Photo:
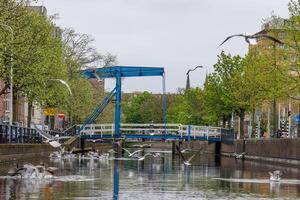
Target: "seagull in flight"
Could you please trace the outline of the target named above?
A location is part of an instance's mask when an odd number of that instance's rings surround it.
[[[131,157],[137,153],[143,151],[141,150],[137,150],[132,153],[127,149],[123,148],[122,149],[124,150],[129,154],[128,157]]]
[[[281,44],[285,44],[283,42],[279,40],[272,36],[265,34],[255,34],[251,35],[243,34],[236,34],[234,35],[228,36],[218,47],[222,46],[222,45],[230,39],[234,37],[244,37],[246,42],[249,44],[252,44],[252,41],[250,40],[261,38],[265,38],[277,43]]]
[[[184,149],[180,151],[182,153],[189,152],[193,150],[188,148],[186,149]]]
[[[150,153],[146,153],[143,157],[139,157],[138,160],[138,161],[142,161],[148,156],[152,156],[154,155]]]
[[[62,144],[58,142],[61,138],[62,139],[70,138],[70,136],[65,136],[59,137],[58,135],[54,136],[51,135],[47,133],[40,129],[34,124],[34,126],[37,131],[42,137],[46,139],[46,141],[45,142],[50,144],[51,146],[55,148],[60,147],[61,147]]]
[[[200,152],[200,150],[198,153],[194,154],[187,160],[185,158],[180,150],[180,149],[176,144],[176,148],[179,153],[181,157],[184,162],[184,165],[189,166],[193,164],[190,163],[191,161],[195,156],[196,155]]]
[[[49,79],[51,80],[58,81],[66,86],[71,96],[72,94],[73,96],[72,91],[68,83],[65,81],[61,79]]]

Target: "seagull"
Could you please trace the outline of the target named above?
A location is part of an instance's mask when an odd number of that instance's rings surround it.
[[[233,155],[235,158],[236,159],[243,159],[245,154],[246,154],[246,152],[242,152],[241,154],[234,153]]]
[[[270,176],[270,181],[272,181],[279,182],[281,178],[281,177],[283,174],[284,173],[278,170],[274,170],[276,171],[273,171],[273,174],[272,172],[268,172]]]
[[[58,81],[66,86],[71,96],[72,94],[73,96],[72,91],[68,83],[65,81],[61,79],[49,79],[51,80]]]
[[[244,37],[246,42],[249,44],[253,44],[251,42],[251,39],[264,38],[271,40],[274,42],[281,44],[285,44],[283,42],[279,40],[272,36],[265,34],[255,34],[251,35],[241,34],[234,34],[236,35],[232,35],[226,38],[218,47],[222,46],[222,45],[230,39],[234,37]]]
[[[102,142],[104,140],[100,139],[86,139],[86,141],[89,141],[94,143],[98,142]]]
[[[62,144],[58,142],[61,138],[62,139],[70,138],[70,136],[65,136],[59,137],[58,135],[54,136],[51,135],[45,132],[40,129],[34,124],[34,126],[37,131],[42,137],[46,139],[46,141],[45,142],[50,144],[51,146],[55,148],[60,147],[61,147]]]
[[[150,148],[151,146],[151,144],[144,144],[140,145],[136,144],[137,145],[132,145],[132,147],[145,148]]]
[[[195,156],[195,155],[199,153],[200,151],[198,153],[194,154],[187,160],[185,158],[180,150],[180,149],[176,144],[176,148],[179,153],[181,157],[184,162],[184,165],[189,166],[192,164],[190,163],[191,161]]]
[[[21,167],[18,167],[18,166],[9,170],[8,175],[16,177],[25,178],[40,178],[38,179],[45,178],[52,178],[55,171],[59,169],[55,167],[47,167],[43,164],[35,166],[31,164],[25,164]]]
[[[153,152],[151,153],[153,157],[160,157],[162,155],[158,152]]]
[[[121,148],[124,150],[129,154],[128,157],[131,157],[137,153],[143,150],[137,150],[132,153],[128,150],[124,148]]]
[[[116,150],[111,149],[107,152],[110,153],[119,153],[115,151]]]
[[[183,153],[188,152],[193,150],[188,148],[186,149],[184,149],[179,152]]]
[[[138,158],[138,161],[142,161],[148,156],[153,156],[153,154],[149,153],[147,153],[143,156]]]

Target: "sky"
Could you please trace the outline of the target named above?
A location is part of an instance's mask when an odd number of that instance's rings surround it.
[[[203,69],[198,69],[190,73],[191,87],[199,87],[203,86],[206,74],[213,72],[213,66],[217,60],[217,55],[223,50],[227,53],[244,55],[247,51],[247,43],[241,38],[234,38],[218,49],[218,45],[229,35],[243,33],[255,33],[260,31],[263,20],[271,16],[272,12],[284,18],[288,17],[287,0],[42,0],[38,3],[46,6],[49,15],[59,13],[59,18],[54,23],[63,28],[74,28],[77,32],[91,35],[95,40],[94,45],[100,53],[109,52],[117,56],[118,64],[124,66],[128,65],[133,66],[164,67],[166,76],[166,92],[174,93],[180,88],[184,88],[186,83],[186,71],[199,65],[205,66]],[[124,92],[145,91],[156,93],[162,93],[162,77],[142,77],[138,78],[124,78],[122,88]],[[114,87],[114,80],[105,81],[107,91]]]

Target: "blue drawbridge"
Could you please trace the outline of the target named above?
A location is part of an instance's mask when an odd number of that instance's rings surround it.
[[[121,115],[121,78],[128,77],[156,76],[162,76],[163,92],[165,95],[165,85],[164,68],[158,67],[151,67],[129,66],[113,66],[113,67],[90,69],[85,70],[82,72],[82,76],[88,79],[93,78],[100,79],[111,78],[115,78],[116,82],[116,86],[103,100],[97,107],[91,115],[85,120],[84,124],[80,127],[80,131],[84,130],[87,125],[94,123],[96,118],[100,115],[111,100],[115,96],[116,100],[115,111],[115,116],[114,137],[118,139],[121,135],[120,129]],[[165,97],[163,97],[163,112],[164,118],[164,124],[166,120],[165,114],[166,116],[165,108],[166,106],[165,101]]]
[[[107,78],[115,78],[116,82],[115,88],[107,95],[80,127],[80,137],[83,139],[111,139],[115,138],[136,139],[165,140],[204,140],[213,142],[228,141],[231,143],[233,139],[231,130],[223,129],[219,127],[200,126],[176,124],[166,124],[166,111],[165,88],[165,75],[164,68],[158,67],[123,66],[114,66],[114,67],[91,69],[84,70],[81,75],[87,79],[94,78],[99,79],[99,80]],[[162,102],[163,120],[163,124],[121,124],[121,79],[125,77],[141,77],[144,76],[161,76],[162,78],[163,97]],[[115,120],[114,124],[95,124],[96,117],[99,117],[105,108],[115,96]]]

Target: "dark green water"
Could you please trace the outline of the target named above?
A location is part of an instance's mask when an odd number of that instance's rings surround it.
[[[80,200],[87,199],[135,199],[149,200],[205,199],[268,199],[272,198],[277,199],[293,199],[300,198],[300,170],[297,168],[263,164],[261,163],[237,160],[229,158],[221,158],[210,155],[200,155],[193,159],[193,165],[188,167],[184,167],[180,158],[169,153],[165,153],[159,158],[147,157],[144,161],[140,162],[135,160],[101,160],[101,161],[70,159],[71,160],[51,160],[47,158],[42,160],[50,165],[60,168],[54,179],[46,180],[27,180],[13,179],[6,176],[6,173],[12,165],[5,165],[1,166],[0,189],[0,200],[29,199],[76,199]],[[282,183],[269,183],[268,178],[268,171],[272,171],[277,169],[286,171]],[[31,163],[38,164],[41,160],[37,160]],[[223,181],[217,178],[225,178]],[[233,177],[235,181],[231,181]]]

